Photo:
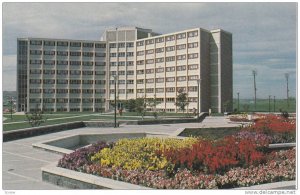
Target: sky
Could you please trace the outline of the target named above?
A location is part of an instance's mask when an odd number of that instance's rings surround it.
[[[297,29],[297,3],[196,3],[175,3],[3,3],[2,20],[2,90],[16,90],[16,54],[17,38],[26,37],[53,38],[88,40],[99,40],[103,32],[107,28],[122,26],[136,26],[144,28],[149,28],[158,33],[170,33],[196,27],[212,30],[221,28],[232,33],[233,39],[233,96],[237,98],[237,92],[241,93],[239,98],[253,98],[254,94],[252,70],[256,70],[257,98],[266,98],[270,95],[280,98],[286,98],[286,82],[284,74],[289,73],[289,84],[290,96],[296,97],[296,73]]]

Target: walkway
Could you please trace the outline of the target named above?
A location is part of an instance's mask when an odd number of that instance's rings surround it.
[[[3,150],[2,154],[3,158],[2,180],[2,188],[5,190],[59,190],[63,188],[47,183],[43,182],[41,176],[41,167],[45,166],[54,162],[57,162],[63,156],[53,153],[34,148],[30,145],[33,143],[69,135],[80,133],[103,133],[136,132],[150,132],[155,133],[170,134],[180,128],[189,127],[203,127],[232,126],[232,124],[228,124],[226,117],[208,117],[201,123],[191,123],[173,124],[151,125],[145,125],[141,126],[135,125],[128,125],[117,128],[83,128],[65,131],[18,140],[2,143]]]

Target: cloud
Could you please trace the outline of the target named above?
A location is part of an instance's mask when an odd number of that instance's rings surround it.
[[[16,55],[5,55],[3,56],[2,57],[2,89],[4,90],[11,91],[16,89],[16,63],[17,59]]]

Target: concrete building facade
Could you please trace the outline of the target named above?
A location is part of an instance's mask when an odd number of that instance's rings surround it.
[[[99,41],[64,40],[35,38],[18,38],[17,65],[17,87],[18,97],[17,110],[29,112],[37,108],[49,111],[76,111],[81,112],[88,111],[93,112],[106,111],[112,109],[112,102],[115,98],[115,81],[116,83],[116,96],[118,100],[126,100],[140,98],[155,98],[161,103],[156,106],[157,111],[175,112],[179,111],[175,104],[178,92],[182,91],[187,93],[189,103],[187,107],[187,112],[193,112],[195,109],[206,113],[210,109],[214,112],[223,112],[225,108],[230,112],[232,103],[232,34],[219,29],[211,31],[200,28],[195,28],[173,33],[160,35],[149,29],[143,29],[135,27],[123,27],[115,29],[107,29]]]

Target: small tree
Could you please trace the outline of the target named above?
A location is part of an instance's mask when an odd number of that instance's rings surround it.
[[[124,105],[128,112],[134,112],[136,107],[136,100],[134,99],[130,99],[124,103]]]
[[[36,127],[41,125],[39,124],[46,122],[46,118],[44,118],[43,113],[38,107],[38,105],[36,105],[36,107],[33,112],[29,113],[26,112],[26,117],[29,123],[32,127]]]
[[[189,104],[187,96],[187,93],[183,92],[183,90],[179,90],[178,93],[175,104],[179,109],[180,111],[181,109],[183,113],[184,111],[186,106]]]
[[[157,98],[155,97],[153,98],[151,98],[147,99],[147,103],[146,105],[150,107],[153,111],[153,115],[156,120],[158,117],[158,113],[156,111],[156,106],[162,102],[157,101]]]
[[[142,116],[142,121],[144,118],[146,108],[145,99],[143,98],[137,98],[135,101],[135,111]]]

